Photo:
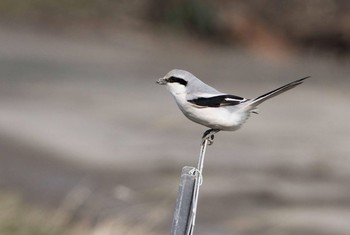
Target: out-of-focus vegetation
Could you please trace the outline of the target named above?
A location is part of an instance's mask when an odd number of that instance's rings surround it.
[[[220,27],[219,13],[216,6],[214,2],[193,0],[189,1],[167,1],[155,0],[151,2],[148,14],[150,21],[158,25],[162,24],[170,26],[175,28],[182,29],[201,35],[212,37],[222,37]]]
[[[64,0],[60,1],[50,0],[30,0],[26,1],[16,0],[5,0],[0,2],[0,10],[1,20],[9,24],[29,24],[33,26],[44,27],[57,30],[73,28],[84,28],[103,27],[104,25],[117,24],[119,25],[123,23],[124,17],[132,18],[136,18],[141,14],[136,10],[140,8],[135,6],[135,1],[122,1],[100,0],[78,0],[74,1]]]
[[[72,207],[68,209],[64,202],[57,210],[39,207],[34,205],[32,206],[22,200],[19,194],[6,191],[0,191],[0,234],[9,235],[71,235],[82,234],[86,235],[93,234],[104,234],[151,235],[156,235],[156,232],[151,232],[149,226],[145,224],[128,224],[121,218],[104,218],[103,220],[92,223],[91,221],[77,220],[74,217],[75,211],[71,211]]]
[[[132,27],[152,26],[187,31],[217,42],[242,46],[255,49],[264,46],[278,50],[313,50],[330,52],[340,55],[347,55],[350,51],[350,2],[337,0],[303,1],[255,0],[242,1],[234,0],[173,0],[165,1],[159,0],[131,1],[93,0],[62,1],[48,0],[1,0],[0,5],[0,18],[1,22],[20,24],[24,23],[56,30],[65,30],[70,29],[77,30],[86,29],[101,30],[107,28],[123,26]]]
[[[58,223],[52,223],[52,221],[47,220],[47,215],[44,211],[37,208],[32,207],[22,201],[20,197],[16,194],[2,191],[0,193],[0,234],[13,235],[11,234],[32,235],[46,235],[44,234],[56,235],[63,234],[66,230]]]

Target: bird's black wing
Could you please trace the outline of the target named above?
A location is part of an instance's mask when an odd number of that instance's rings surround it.
[[[247,99],[238,96],[232,95],[218,95],[220,96],[204,97],[200,97],[193,99],[187,101],[198,106],[205,107],[214,107],[229,106],[233,106],[241,103],[247,100]]]

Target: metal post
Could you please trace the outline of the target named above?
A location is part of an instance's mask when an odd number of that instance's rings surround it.
[[[177,197],[172,226],[171,235],[182,235],[186,234],[187,229],[189,225],[189,223],[191,216],[191,210],[193,194],[196,177],[193,173],[194,168],[189,166],[184,166],[182,170],[180,182],[179,189]]]
[[[210,140],[206,139],[202,142],[201,146],[198,165],[197,168],[189,167],[184,167],[182,171],[180,184],[177,199],[172,226],[171,235],[192,235],[194,230],[196,215],[198,200],[199,192],[199,188],[202,183],[202,174],[206,149]]]

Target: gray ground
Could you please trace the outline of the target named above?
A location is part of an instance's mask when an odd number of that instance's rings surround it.
[[[83,36],[63,37],[23,30],[19,32],[0,27],[0,187],[19,191],[30,201],[49,206],[61,204],[77,195],[79,208],[75,213],[99,218],[112,215],[125,218],[133,223],[144,223],[163,234],[169,232],[181,168],[185,165],[196,165],[200,139],[204,128],[185,119],[164,87],[156,86],[155,80],[173,68],[183,68],[191,71],[203,80],[221,90],[250,98],[307,75],[313,76],[305,84],[262,105],[259,114],[252,116],[245,127],[236,132],[217,133],[214,145],[209,147],[204,168],[204,184],[201,188],[196,234],[273,234],[344,235],[350,233],[350,139],[349,78],[350,70],[349,61],[341,61],[313,56],[269,59],[250,55],[238,50],[216,47],[185,38],[174,40],[174,36],[122,31],[106,38]]]

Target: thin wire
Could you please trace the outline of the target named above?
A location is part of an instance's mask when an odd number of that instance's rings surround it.
[[[210,140],[206,139],[202,142],[201,146],[198,165],[196,170],[196,168],[195,168],[190,172],[196,175],[196,176],[192,201],[191,210],[191,214],[186,235],[193,235],[194,228],[195,224],[196,214],[198,202],[199,190],[200,187],[203,182],[202,172],[203,170],[204,160],[207,146]]]

